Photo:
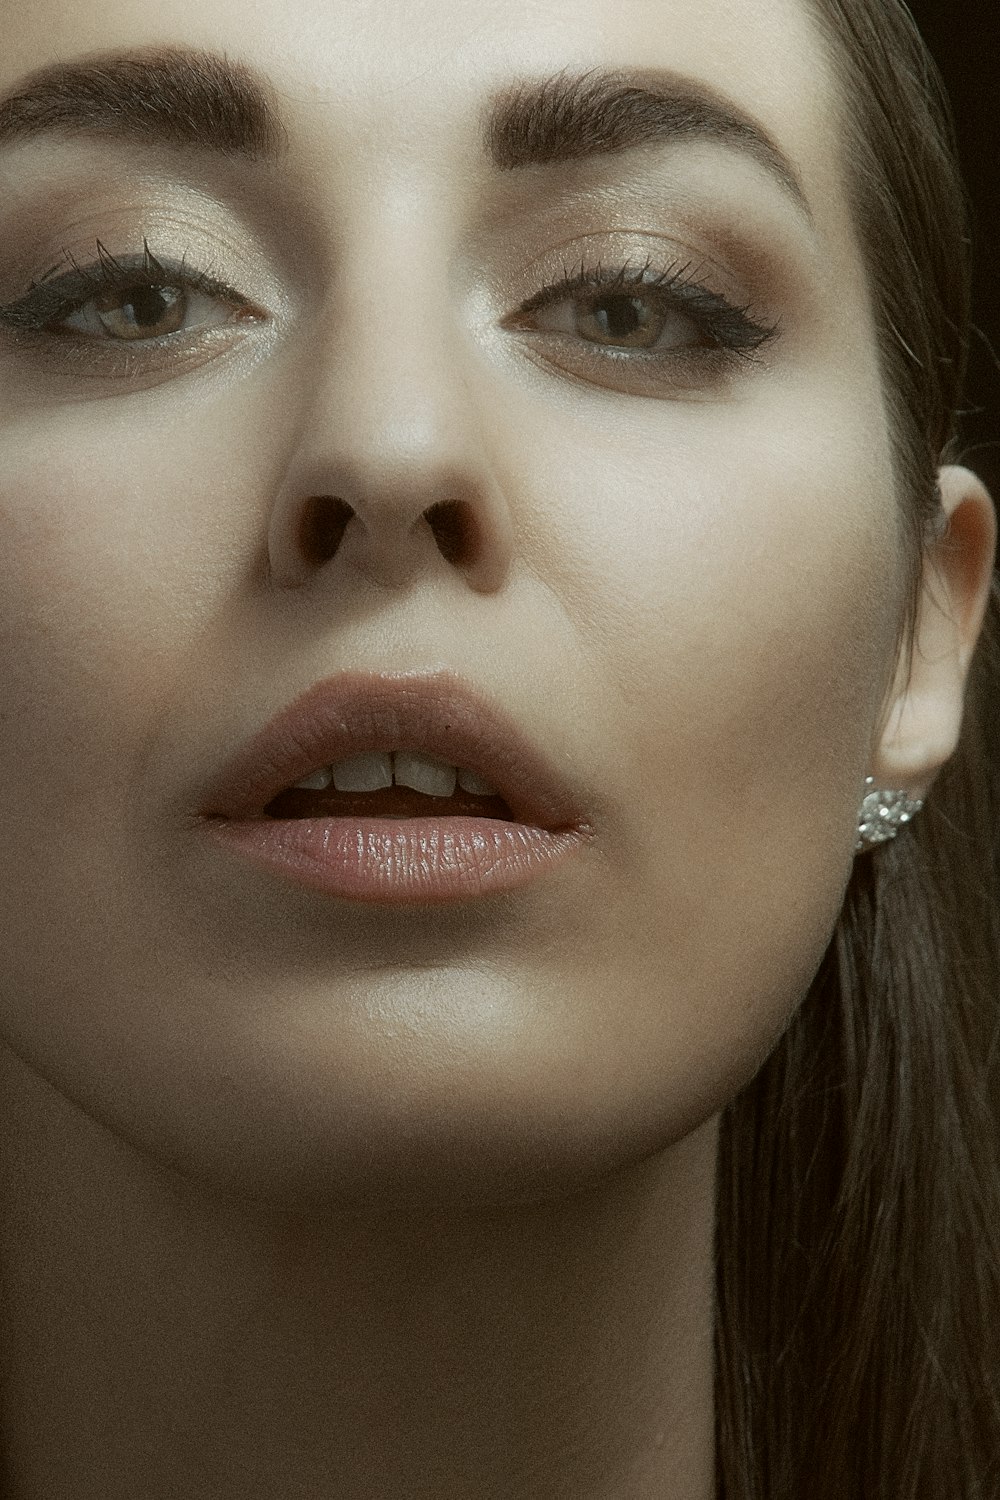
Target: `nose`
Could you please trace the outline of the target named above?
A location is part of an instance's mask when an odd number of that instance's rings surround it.
[[[478,592],[496,592],[508,573],[513,552],[509,503],[496,471],[496,426],[490,420],[490,375],[462,318],[440,251],[428,242],[418,249],[401,234],[376,259],[360,255],[342,266],[311,326],[291,336],[291,392],[284,390],[277,410],[288,411],[290,453],[271,513],[267,547],[274,586],[293,588],[316,582],[403,588],[434,572],[457,572]]]

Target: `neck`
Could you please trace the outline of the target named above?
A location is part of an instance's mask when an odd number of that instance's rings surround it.
[[[579,1500],[709,1500],[714,1492],[713,1327],[713,1209],[717,1120],[585,1194],[531,1208],[300,1218],[220,1197],[148,1160],[79,1110],[4,1049],[0,1063],[0,1240],[4,1493],[11,1500],[127,1500],[210,1495],[212,1500],[394,1496],[502,1500],[572,1495]]]

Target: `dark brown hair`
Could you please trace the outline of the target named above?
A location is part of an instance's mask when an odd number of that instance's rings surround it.
[[[935,782],[923,812],[896,840],[857,858],[835,933],[805,1001],[761,1072],[724,1113],[720,1132],[716,1256],[717,1500],[983,1500],[1000,1495],[1000,1361],[992,1349],[1000,1323],[1000,1163],[998,981],[1000,962],[1000,743],[1000,589],[995,576],[985,627],[971,670],[960,748]],[[875,317],[910,591],[899,643],[912,642],[925,544],[943,532],[937,467],[962,458],[957,424],[968,355],[971,272],[969,213],[957,160],[953,120],[942,82],[903,0],[807,0],[840,88],[842,148]]]

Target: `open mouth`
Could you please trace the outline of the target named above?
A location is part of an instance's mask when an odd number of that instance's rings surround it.
[[[223,765],[203,792],[202,816],[252,824],[326,828],[327,839],[382,820],[412,820],[413,831],[430,837],[435,825],[453,821],[455,837],[481,838],[489,821],[498,824],[494,835],[523,837],[529,830],[592,832],[583,809],[583,797],[562,774],[559,760],[551,761],[497,705],[479,697],[451,672],[432,676],[346,673],[319,682],[280,712]]]
[[[505,800],[498,796],[480,796],[468,793],[457,787],[455,793],[448,797],[432,795],[401,785],[368,792],[339,792],[331,785],[327,790],[288,787],[264,807],[264,816],[275,819],[330,818],[383,818],[392,819],[450,817],[462,816],[517,821]]]

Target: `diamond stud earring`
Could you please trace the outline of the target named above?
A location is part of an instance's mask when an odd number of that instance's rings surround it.
[[[866,792],[858,816],[858,837],[855,847],[855,853],[865,852],[874,847],[895,837],[903,826],[910,821],[924,806],[924,799],[914,799],[901,790],[875,790],[874,777],[868,776],[865,782]]]

